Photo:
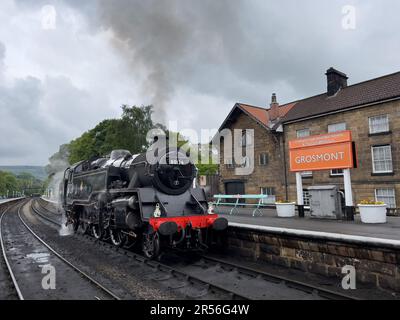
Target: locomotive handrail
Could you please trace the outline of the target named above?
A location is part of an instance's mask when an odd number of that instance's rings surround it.
[[[220,205],[233,206],[228,214],[232,215],[239,212],[238,206],[256,206],[252,213],[253,217],[257,215],[262,216],[263,214],[260,209],[262,207],[273,204],[275,203],[276,199],[274,195],[267,195],[263,194],[255,195],[227,195],[222,194],[218,195],[214,195],[213,197],[218,200],[214,203],[217,208]],[[242,199],[254,199],[259,201],[253,204],[243,203],[238,203]],[[220,202],[225,199],[235,199],[236,201],[231,203],[227,202]]]

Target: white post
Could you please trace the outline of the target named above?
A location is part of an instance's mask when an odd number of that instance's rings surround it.
[[[345,199],[345,203],[346,207],[345,209],[346,219],[350,221],[354,221],[354,216],[355,210],[353,200],[352,191],[351,180],[350,169],[344,169],[343,171],[344,179]]]
[[[352,207],[353,205],[352,188],[351,184],[351,180],[350,169],[344,169],[343,171],[344,177],[344,181],[345,199],[345,203],[347,207]]]
[[[193,189],[197,188],[196,187],[196,178],[194,178],[193,181]]]
[[[297,198],[297,204],[300,205],[304,205],[303,192],[302,177],[300,172],[296,172],[296,180]]]
[[[304,205],[303,192],[302,177],[300,172],[296,172],[296,180],[297,198],[297,203],[298,215],[300,218],[304,218],[305,214],[304,213]]]

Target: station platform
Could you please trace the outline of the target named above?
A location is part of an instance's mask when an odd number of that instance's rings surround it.
[[[224,206],[219,206],[215,208],[215,212],[227,218],[231,227],[238,227],[276,233],[284,233],[302,236],[306,236],[322,238],[329,240],[346,240],[352,242],[356,242],[394,246],[400,249],[400,217],[388,217],[388,222],[385,224],[365,224],[360,221],[359,215],[355,215],[355,221],[351,221],[324,219],[320,219],[312,217],[306,212],[305,218],[294,217],[292,218],[281,218],[277,216],[275,209],[262,209],[263,216],[252,217],[252,208],[239,208],[240,211],[231,216],[229,213],[232,207]]]

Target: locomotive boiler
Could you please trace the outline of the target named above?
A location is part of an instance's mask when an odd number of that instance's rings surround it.
[[[166,148],[154,153],[156,158],[149,162],[145,154],[133,155],[127,150],[113,150],[109,156],[80,162],[66,169],[61,187],[61,199],[67,218],[67,224],[72,224],[76,232],[92,234],[97,239],[109,240],[116,246],[140,246],[147,258],[155,258],[167,247],[183,250],[205,250],[216,240],[227,227],[227,220],[214,213],[212,205],[207,203],[205,189],[193,186],[193,181],[196,176],[197,169],[185,152],[179,149],[173,150]]]

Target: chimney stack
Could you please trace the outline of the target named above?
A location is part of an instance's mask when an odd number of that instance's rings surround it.
[[[347,87],[347,79],[348,79],[347,75],[331,67],[327,70],[326,74],[327,78],[327,92],[328,96],[332,96],[336,94],[340,89]]]
[[[278,107],[279,109],[279,103],[277,102],[277,98],[275,93],[273,93],[271,99],[270,107],[269,112],[269,117],[270,121],[273,121],[279,118],[279,112]]]

